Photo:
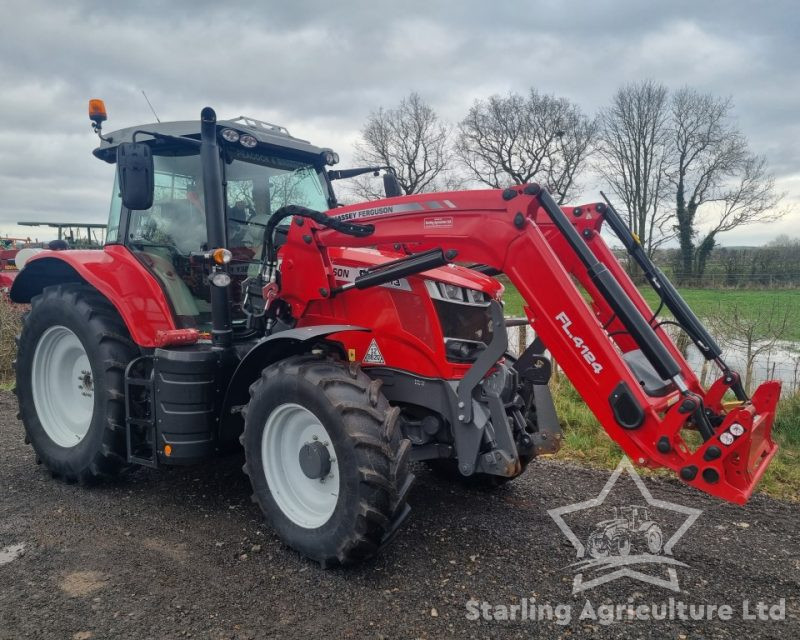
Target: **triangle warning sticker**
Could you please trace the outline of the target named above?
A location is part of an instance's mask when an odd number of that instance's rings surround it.
[[[376,339],[373,338],[362,361],[363,363],[372,364],[385,364],[385,361],[379,348]]]

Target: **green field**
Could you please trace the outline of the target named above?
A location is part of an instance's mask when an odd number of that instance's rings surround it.
[[[787,327],[782,339],[800,341],[800,290],[730,290],[684,289],[680,291],[688,304],[700,318],[709,317],[736,308],[742,316],[755,317],[764,317],[768,314],[787,314]],[[518,316],[523,315],[523,302],[519,293],[509,282],[505,281],[506,291],[504,296],[506,315]],[[654,310],[658,303],[657,295],[650,286],[639,288],[645,298]]]

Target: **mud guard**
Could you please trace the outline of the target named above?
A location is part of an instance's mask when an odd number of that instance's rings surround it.
[[[119,245],[108,245],[102,250],[43,251],[30,259],[16,277],[9,293],[11,300],[17,303],[27,303],[47,286],[69,283],[86,283],[93,287],[107,299],[118,311],[135,342],[142,347],[159,347],[159,332],[176,330],[176,326],[170,305],[158,281],[126,248]]]
[[[352,325],[320,325],[317,326],[291,329],[274,334],[260,340],[244,356],[236,367],[227,388],[220,412],[220,426],[219,441],[229,440],[238,436],[241,429],[238,410],[249,401],[249,388],[264,368],[287,357],[307,351],[312,343],[331,334],[350,331],[369,332],[368,328]]]

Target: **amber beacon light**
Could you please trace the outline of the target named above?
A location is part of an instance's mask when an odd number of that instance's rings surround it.
[[[107,114],[106,107],[103,100],[99,99],[90,99],[88,109],[90,119],[96,123],[99,124],[107,120]]]

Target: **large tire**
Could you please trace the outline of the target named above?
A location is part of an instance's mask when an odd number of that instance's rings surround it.
[[[38,462],[44,463],[54,476],[68,482],[86,483],[115,477],[126,467],[125,442],[124,372],[128,363],[140,353],[132,341],[125,325],[112,305],[94,289],[86,285],[68,284],[48,287],[31,301],[31,311],[25,316],[18,346],[16,366],[16,391],[27,440],[33,446]]]
[[[355,563],[374,555],[388,540],[409,513],[406,496],[414,476],[407,471],[411,441],[402,438],[398,424],[399,411],[391,406],[380,391],[381,380],[371,380],[357,365],[309,355],[292,357],[264,369],[261,376],[250,388],[250,401],[244,411],[245,427],[241,440],[247,457],[244,469],[253,487],[253,500],[259,505],[267,520],[286,544],[325,567]],[[306,445],[320,448],[320,443],[328,446],[320,455],[329,457],[328,471],[309,476],[299,465],[300,448]],[[330,498],[317,495],[326,486]]]

